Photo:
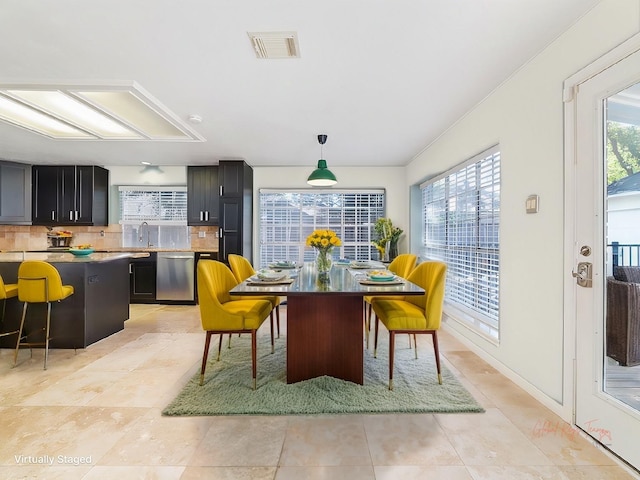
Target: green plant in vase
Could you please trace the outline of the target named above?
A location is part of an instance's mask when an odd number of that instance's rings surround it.
[[[398,254],[398,241],[403,232],[403,229],[393,226],[392,220],[388,218],[378,218],[374,225],[374,233],[376,237],[372,243],[380,253],[380,259],[383,261],[389,261],[394,259]]]

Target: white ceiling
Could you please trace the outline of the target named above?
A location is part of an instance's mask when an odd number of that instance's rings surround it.
[[[134,165],[146,160],[158,165],[215,164],[221,159],[244,159],[253,166],[314,165],[321,154],[316,135],[325,132],[329,137],[322,151],[330,166],[404,165],[520,67],[550,43],[595,4],[595,0],[231,0],[3,0],[0,9],[0,83],[91,84],[136,82],[184,121],[193,113],[202,117],[202,124],[190,126],[207,140],[201,143],[118,141],[66,141],[49,139],[0,122],[0,159],[31,163]],[[258,31],[297,31],[301,59],[257,60],[247,33]]]

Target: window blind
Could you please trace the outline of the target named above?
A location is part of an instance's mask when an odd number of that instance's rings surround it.
[[[310,248],[305,247],[306,237],[316,229],[333,229],[342,241],[342,246],[333,250],[333,258],[348,258],[356,260],[369,260],[376,253],[372,244],[373,234],[373,225],[378,218],[384,217],[385,207],[385,193],[383,189],[355,191],[339,190],[284,190],[262,189],[259,192],[259,204],[260,266],[264,267],[272,262],[283,260],[310,261],[315,258],[315,252]]]
[[[448,267],[445,300],[468,315],[473,326],[482,332],[496,338],[499,334],[499,241],[500,207],[500,156],[499,147],[495,146],[471,159],[460,166],[421,185],[423,222],[423,256],[446,262]]]
[[[153,224],[159,225],[163,224],[186,225],[187,219],[187,186],[119,186],[120,206],[120,220],[122,224],[139,224],[143,221]]]

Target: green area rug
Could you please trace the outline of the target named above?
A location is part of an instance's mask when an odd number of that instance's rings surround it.
[[[407,336],[397,338],[393,391],[388,391],[388,340],[379,345],[378,358],[373,358],[372,349],[365,352],[364,386],[326,376],[291,384],[286,384],[286,337],[276,338],[276,353],[270,354],[269,336],[258,336],[258,367],[257,389],[251,390],[251,356],[249,335],[232,337],[231,349],[227,349],[227,337],[223,343],[221,360],[216,362],[217,336],[213,337],[203,386],[199,386],[199,373],[195,375],[173,401],[164,409],[163,414],[174,416],[197,415],[265,415],[371,413],[436,413],[481,412],[485,411],[449,370],[443,366],[443,385],[438,384],[434,358],[430,349],[420,349],[418,361],[414,357],[414,351],[408,348],[408,341],[402,345]]]

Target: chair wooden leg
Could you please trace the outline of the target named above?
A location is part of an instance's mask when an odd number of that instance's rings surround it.
[[[393,390],[393,381],[394,359],[395,334],[395,332],[389,330],[389,390]]]
[[[14,367],[16,366],[19,349],[22,337],[22,334],[24,326],[27,311],[27,307],[28,303],[26,302],[25,301],[23,308],[23,312],[20,327],[18,332],[18,336],[16,344],[16,347],[14,355]]]
[[[415,359],[418,359],[417,341],[416,335],[417,334],[413,334],[413,341],[415,353]],[[410,338],[411,336],[411,334],[409,334]],[[411,338],[410,339],[410,344],[411,342]]]
[[[275,308],[276,312],[276,316],[277,334],[277,338],[280,338],[280,311],[279,306],[278,304]]]
[[[271,354],[274,354],[275,350],[274,345],[274,314],[273,309],[270,314],[270,324],[271,344]]]
[[[442,379],[440,361],[439,349],[437,335],[437,331],[433,331],[432,334],[433,343],[434,349],[434,353],[435,357],[438,376],[438,380],[439,384],[442,384]]]
[[[376,315],[375,323],[374,342],[374,358],[377,358],[377,350],[378,338],[379,320]]]
[[[256,389],[257,380],[256,382],[257,374],[256,376],[257,369],[257,345],[256,330],[251,331],[252,341],[252,370],[253,390],[257,390]]]
[[[201,386],[203,385],[204,377],[206,366],[210,343],[211,335],[212,337],[212,332],[208,331],[207,330],[206,335],[204,350],[202,363],[200,376],[200,380],[199,385]],[[222,335],[221,333],[221,337],[222,339]]]
[[[365,332],[366,336],[366,342],[367,350],[369,347],[369,337],[371,329],[372,314],[373,315],[375,316],[375,313],[373,313],[372,305],[370,302],[367,307],[367,311],[366,330]]]
[[[231,347],[231,340],[232,334],[229,334],[228,343],[228,347],[226,348],[230,349]]]
[[[49,347],[50,325],[51,307],[51,303],[47,301],[47,316],[46,320],[45,339],[44,365],[44,370],[48,369],[47,368],[48,352]]]
[[[218,348],[218,352],[216,361],[220,361],[221,351],[223,339],[224,334],[221,333],[220,335]],[[230,333],[229,338],[230,340],[231,335]]]

